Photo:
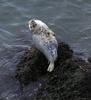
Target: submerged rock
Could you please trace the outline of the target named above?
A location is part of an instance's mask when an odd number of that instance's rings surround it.
[[[20,63],[17,66],[16,73],[16,77],[18,81],[19,81],[22,86],[28,85],[31,81],[35,81],[43,76],[47,77],[46,78],[45,82],[38,91],[37,93],[32,96],[32,100],[90,100],[91,98],[91,85],[90,87],[91,81],[91,63],[88,63],[83,60],[82,59],[78,57],[74,57],[74,53],[73,52],[69,46],[63,42],[61,42],[58,47],[58,57],[55,63],[55,67],[54,71],[50,73],[48,71],[47,73],[48,62],[44,55],[41,52],[34,48],[32,48],[29,50],[27,50],[21,59]]]

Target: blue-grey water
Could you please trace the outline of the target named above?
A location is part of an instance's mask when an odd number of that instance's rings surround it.
[[[19,95],[18,84],[14,77],[16,66],[17,62],[18,63],[21,56],[24,52],[25,49],[31,46],[32,43],[31,38],[31,34],[29,31],[27,23],[29,19],[34,18],[40,19],[41,20],[45,22],[56,34],[57,38],[60,42],[60,40],[67,42],[73,48],[75,52],[82,53],[84,57],[86,57],[91,56],[91,0],[0,0],[0,99],[2,98],[5,100],[20,100],[18,99],[22,98],[21,100],[25,99],[24,95],[26,96],[30,96],[41,86],[41,82],[32,83],[31,85],[26,88],[23,97]]]

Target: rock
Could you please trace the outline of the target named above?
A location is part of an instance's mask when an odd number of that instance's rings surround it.
[[[55,69],[55,71],[49,75],[48,74],[48,78],[45,84],[44,85],[36,95],[36,100],[44,100],[42,99],[49,100],[90,100],[91,98],[91,85],[90,87],[91,81],[91,74],[88,74],[88,72],[86,72],[80,69],[79,65],[78,61],[79,63],[79,60],[71,58],[72,59],[69,59],[66,61],[61,65],[59,65],[59,67]],[[90,66],[91,68],[91,65]]]
[[[50,73],[48,71],[47,73],[48,62],[44,55],[41,52],[34,48],[29,49],[31,50],[26,50],[26,51],[22,58],[21,59],[20,63],[17,65],[16,76],[17,80],[19,80],[19,81],[23,86],[28,85],[31,81],[35,81],[41,77],[44,76],[46,77],[45,83],[39,90],[32,98],[32,100],[90,100],[91,98],[91,85],[90,87],[91,81],[91,63],[88,63],[83,60],[82,59],[78,57],[74,57],[74,54],[72,50],[68,45],[63,42],[61,42],[58,47],[58,57],[56,62],[55,63],[55,67],[54,71]]]
[[[28,83],[32,80],[35,80],[42,75],[46,74],[47,72],[48,62],[44,55],[39,51],[35,48],[31,48],[30,50],[26,50],[26,51],[22,58],[21,59],[21,60],[17,66],[16,73],[16,77],[21,83],[25,85],[30,84]],[[58,58],[56,62],[55,63],[55,67],[57,67],[57,64],[62,62],[66,60],[67,59],[72,57],[73,51],[70,49],[68,45],[62,42],[62,43],[59,44],[58,49]]]
[[[89,57],[88,60],[91,64],[91,57]]]

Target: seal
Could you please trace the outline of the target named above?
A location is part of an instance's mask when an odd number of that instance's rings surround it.
[[[31,21],[30,19],[28,23],[29,27],[29,28],[32,34],[32,39],[35,47],[43,53],[48,60],[49,61],[49,65],[47,71],[52,72],[54,68],[54,64],[56,60],[58,55],[57,54],[58,44],[57,40],[55,36],[55,34],[45,23],[40,20],[35,19],[31,19]]]

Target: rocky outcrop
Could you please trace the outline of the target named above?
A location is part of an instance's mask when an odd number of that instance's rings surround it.
[[[29,49],[31,50],[26,50],[25,54],[22,57],[20,62],[17,66],[16,73],[16,77],[19,82],[20,82],[21,86],[24,86],[30,84],[31,81],[35,81],[40,78],[44,76],[45,78],[46,76],[45,84],[43,84],[43,85],[34,96],[30,97],[33,99],[31,100],[90,100],[91,98],[91,85],[90,87],[91,81],[91,64],[90,62],[86,62],[80,58],[78,57],[74,57],[74,54],[72,50],[68,45],[63,42],[61,42],[58,47],[58,57],[55,63],[55,67],[54,71],[50,73],[48,71],[47,73],[48,62],[44,55],[41,52],[34,48]]]

